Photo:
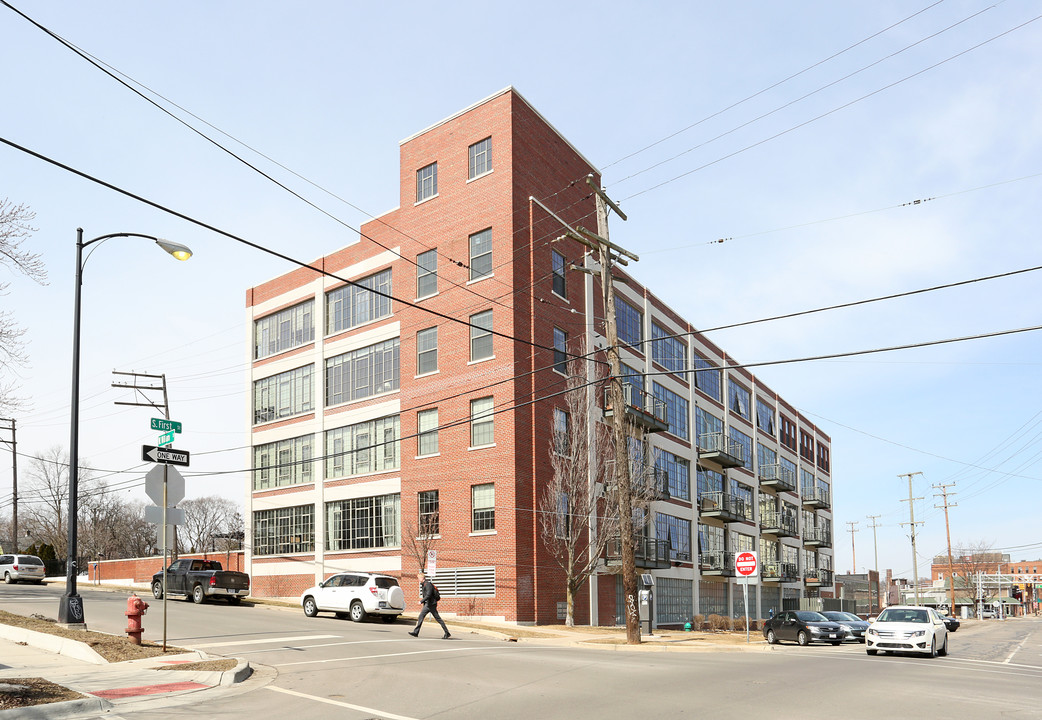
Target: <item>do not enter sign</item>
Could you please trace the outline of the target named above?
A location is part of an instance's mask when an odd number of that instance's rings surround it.
[[[735,556],[735,569],[738,575],[745,577],[752,576],[757,572],[757,558],[755,553],[751,552],[741,552]]]

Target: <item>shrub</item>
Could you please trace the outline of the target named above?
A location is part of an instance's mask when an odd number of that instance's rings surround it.
[[[717,614],[710,614],[707,619],[709,627],[714,632],[723,630],[725,627],[725,623],[729,619]]]
[[[692,620],[692,625],[694,630],[704,630],[705,616],[701,614],[695,614]]]

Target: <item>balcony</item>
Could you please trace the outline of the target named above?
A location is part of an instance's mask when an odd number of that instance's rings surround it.
[[[799,537],[796,518],[789,513],[775,512],[761,512],[760,521],[761,533],[773,535],[779,538],[784,537]]]
[[[831,547],[832,545],[830,528],[826,527],[818,527],[816,528],[805,528],[803,535],[803,542],[806,547]]]
[[[740,522],[753,519],[750,505],[742,499],[723,492],[702,492],[699,502],[700,513],[702,518],[716,518],[728,522]]]
[[[648,432],[663,432],[668,430],[667,410],[665,402],[628,384],[623,383],[622,388],[625,405],[624,410],[624,417],[629,421],[643,428]],[[611,387],[605,389],[604,402],[604,418],[612,417],[614,413],[611,397]]]
[[[717,576],[730,577],[735,576],[734,557],[734,552],[727,552],[720,551],[716,552],[699,553],[699,566],[700,574],[704,576]]]
[[[804,486],[802,489],[802,503],[804,507],[817,509],[830,507],[830,494],[828,490],[820,487],[812,487]]]
[[[766,582],[799,582],[799,576],[797,563],[790,562],[768,561],[761,564],[761,579]]]
[[[653,467],[648,469],[643,478],[634,480],[634,490],[639,491],[641,489],[636,486],[642,482],[647,486],[648,496],[648,500],[669,500],[671,496],[669,490],[669,476],[668,472],[665,468]]]
[[[806,587],[825,587],[833,585],[833,571],[824,569],[808,569],[804,571],[804,579]]]
[[[635,564],[637,568],[652,569],[664,569],[672,566],[670,555],[670,544],[665,540],[658,540],[638,535],[635,545]],[[622,562],[621,542],[619,538],[613,538],[608,542],[605,553],[605,560],[608,567],[621,566]]]
[[[795,491],[796,487],[796,478],[795,473],[792,468],[784,466],[779,463],[774,463],[761,466],[758,469],[758,475],[761,487],[772,488],[780,492],[785,491]]]
[[[724,469],[745,466],[745,451],[743,446],[738,442],[729,438],[724,432],[716,432],[712,433],[704,433],[698,436],[698,454],[699,460],[712,462]]]

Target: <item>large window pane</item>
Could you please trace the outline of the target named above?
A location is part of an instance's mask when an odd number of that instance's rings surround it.
[[[358,281],[354,284],[342,286],[326,293],[326,335],[343,331],[371,321],[392,315],[390,297],[392,289],[391,270],[387,269]]]
[[[470,256],[470,279],[474,280],[492,274],[493,269],[492,256],[492,229],[487,229],[469,236]]]
[[[488,358],[493,356],[493,311],[489,310],[470,316],[470,361],[474,361]]]
[[[280,311],[255,321],[254,338],[254,358],[258,359],[279,353],[312,342],[314,338],[314,323],[313,318],[314,300],[309,300],[298,305]]]

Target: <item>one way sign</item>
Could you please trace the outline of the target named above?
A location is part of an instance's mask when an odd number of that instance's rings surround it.
[[[153,446],[143,446],[142,460],[181,466],[189,466],[190,452],[171,448],[165,448]]]

